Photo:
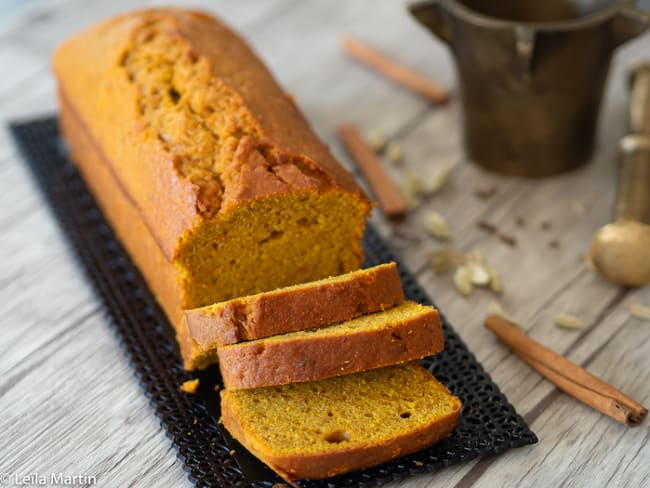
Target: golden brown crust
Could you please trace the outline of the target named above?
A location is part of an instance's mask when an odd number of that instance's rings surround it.
[[[141,94],[122,64],[132,48],[140,30],[155,23],[161,33],[187,46],[189,55],[198,55],[216,79],[236,92],[262,133],[263,139],[255,143],[251,137],[242,137],[231,161],[224,161],[225,168],[219,176],[224,186],[223,212],[246,199],[314,187],[323,190],[338,188],[365,197],[350,175],[334,159],[327,148],[313,133],[304,118],[277,84],[269,72],[243,40],[218,21],[202,13],[172,9],[150,9],[121,15],[100,23],[73,37],[58,48],[54,58],[54,68],[60,85],[106,155],[108,161],[168,259],[175,255],[185,234],[205,221],[204,209],[210,206],[201,202],[198,186],[178,172],[178,158],[144,118],[139,105]],[[267,170],[266,157],[273,157],[273,171]]]
[[[70,39],[57,49],[54,58],[54,68],[59,84],[59,90],[79,116],[106,157],[105,161],[117,175],[130,201],[134,203],[143,221],[169,260],[173,254],[178,235],[199,222],[194,191],[190,183],[179,178],[174,168],[174,159],[158,139],[151,135],[142,122],[138,110],[136,89],[129,81],[126,75],[119,70],[117,60],[129,44],[131,34],[140,22],[137,17],[122,16],[99,24]]]
[[[335,334],[323,336],[314,334],[284,336],[278,336],[278,340],[260,340],[235,344],[218,348],[217,353],[224,386],[228,389],[245,389],[299,382],[312,381],[405,362],[439,352],[445,347],[439,314],[436,309],[430,308],[425,313],[388,324],[384,327],[352,330],[347,329]]]
[[[364,195],[352,176],[334,158],[328,148],[314,133],[301,112],[277,83],[271,74],[245,42],[218,20],[204,13],[184,11],[178,19],[181,33],[192,45],[198,54],[204,56],[209,60],[214,74],[226,83],[237,90],[255,117],[260,123],[278,151],[288,154],[299,154],[305,156],[323,169],[333,180],[335,185],[353,193]],[[212,42],[215,32],[219,32],[220,42]],[[228,55],[224,57],[223,46],[228,46]],[[291,167],[286,166],[285,171],[291,171]]]
[[[124,194],[99,149],[91,137],[87,129],[73,110],[63,94],[59,92],[60,108],[60,127],[71,149],[71,159],[79,169],[114,231],[145,278],[151,290],[177,330],[177,337],[183,357],[190,357],[194,355],[192,351],[193,346],[185,329],[177,326],[182,323],[181,290],[178,285],[177,271],[167,260],[140,217],[139,213]]]
[[[403,301],[404,295],[396,264],[389,263],[366,270],[353,272],[331,281],[324,280],[232,300],[223,303],[185,311],[185,315],[191,337],[201,349],[208,350],[220,346],[301,330],[317,328],[345,321],[361,315],[387,309]]]

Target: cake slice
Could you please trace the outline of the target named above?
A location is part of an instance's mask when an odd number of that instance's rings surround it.
[[[345,321],[364,314],[388,309],[404,300],[404,295],[396,264],[389,263],[350,273],[235,299],[203,307],[185,311],[185,318],[190,337],[194,344],[192,361],[200,368],[212,350],[219,346],[296,331],[321,327]]]
[[[221,347],[216,350],[225,388],[243,389],[317,380],[400,363],[420,358],[441,351],[444,345],[439,314],[435,308],[411,302],[405,302],[386,311],[366,315],[328,327],[290,333]]]
[[[222,421],[227,430],[252,453],[288,481],[299,479],[318,479],[373,466],[422,449],[451,435],[460,415],[461,401],[454,396],[425,369],[413,362],[319,381],[248,390],[225,390],[221,392]]]

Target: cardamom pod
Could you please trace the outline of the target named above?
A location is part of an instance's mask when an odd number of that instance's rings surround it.
[[[472,281],[472,277],[471,272],[467,266],[463,265],[458,267],[454,275],[453,281],[457,289],[462,295],[467,296],[471,295],[473,290]]]
[[[371,148],[377,153],[382,151],[386,145],[386,138],[384,134],[381,130],[377,129],[372,129],[367,133],[366,137],[366,141]]]
[[[650,307],[642,304],[636,303],[628,303],[628,309],[633,316],[640,319],[650,321]]]
[[[566,314],[556,314],[553,319],[555,325],[561,328],[574,330],[583,328],[585,325],[583,321],[576,317],[572,315]]]
[[[441,190],[442,188],[446,186],[449,181],[451,172],[454,167],[448,166],[432,174],[429,178],[426,185],[426,190],[425,188],[427,194],[434,194]]]
[[[404,157],[404,149],[402,144],[396,141],[390,141],[386,146],[386,156],[391,163],[396,166],[401,165],[403,161]]]
[[[429,211],[424,217],[424,226],[428,233],[432,236],[438,239],[443,240],[448,240],[452,237],[447,223],[443,216],[437,212],[433,211]]]

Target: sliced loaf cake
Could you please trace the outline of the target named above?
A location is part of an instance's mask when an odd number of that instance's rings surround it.
[[[404,295],[396,264],[388,263],[342,275],[239,298],[200,308],[185,311],[185,319],[192,344],[189,362],[197,368],[211,363],[216,347],[301,330],[317,328],[345,321],[365,314],[388,309],[403,301]]]
[[[61,130],[71,150],[71,157],[87,181],[97,201],[174,326],[186,366],[192,369],[190,344],[182,322],[183,310],[359,269],[363,259],[361,240],[371,203],[349,173],[333,157],[327,146],[319,140],[301,113],[244,40],[217,19],[201,12],[170,8],[137,10],[102,21],[69,38],[57,49],[53,59],[61,110]]]
[[[366,315],[328,327],[279,335],[263,339],[239,343],[218,348],[217,354],[225,388],[243,389],[322,379],[414,360],[441,351],[444,345],[439,314],[433,307],[420,305],[413,302],[405,302],[388,310]]]

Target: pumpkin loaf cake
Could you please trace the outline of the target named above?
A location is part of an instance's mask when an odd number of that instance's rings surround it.
[[[224,387],[234,389],[243,389],[317,380],[410,361],[439,352],[443,349],[444,343],[439,314],[434,308],[410,302],[405,302],[386,311],[365,315],[333,326],[291,333],[220,347],[217,351]]]
[[[359,268],[362,261],[361,238],[371,205],[367,197],[312,131],[305,119],[245,42],[216,19],[202,13],[172,9],[153,9],[128,13],[100,23],[67,40],[54,54],[54,68],[59,87],[62,131],[70,146],[72,158],[89,184],[106,215],[174,325],[184,357],[191,347],[181,311],[281,287],[341,274]]]
[[[317,381],[249,390],[221,390],[223,426],[246,448],[288,481],[300,479],[318,479],[376,465],[422,449],[451,435],[460,415],[461,401],[454,396],[426,370],[417,364],[410,363]]]
[[[289,480],[324,477],[377,464],[417,450],[451,434],[459,414],[460,402],[417,364],[381,367],[439,351],[443,346],[439,320],[436,310],[409,303],[390,307],[404,299],[394,265],[344,275],[359,268],[363,260],[361,239],[371,202],[313,132],[304,117],[245,42],[215,18],[199,12],[162,8],[137,11],[108,19],[74,36],[57,49],[53,62],[58,85],[61,130],[69,146],[71,156],[103,212],[175,328],[185,367],[191,369],[214,363],[222,352],[229,385],[237,388],[296,381],[300,383],[263,388],[222,390],[223,425],[249,450]],[[329,298],[338,310],[326,310],[326,301],[302,299],[311,293]],[[256,375],[251,372],[257,367],[270,368]],[[305,380],[331,376],[314,383]],[[373,367],[363,373],[343,374]]]
[[[327,326],[348,320],[361,315],[388,309],[404,300],[404,295],[396,264],[388,263],[338,276],[278,289],[190,310],[184,312],[190,337],[194,344],[192,362],[201,368],[207,357],[220,346],[301,330],[305,330]]]

